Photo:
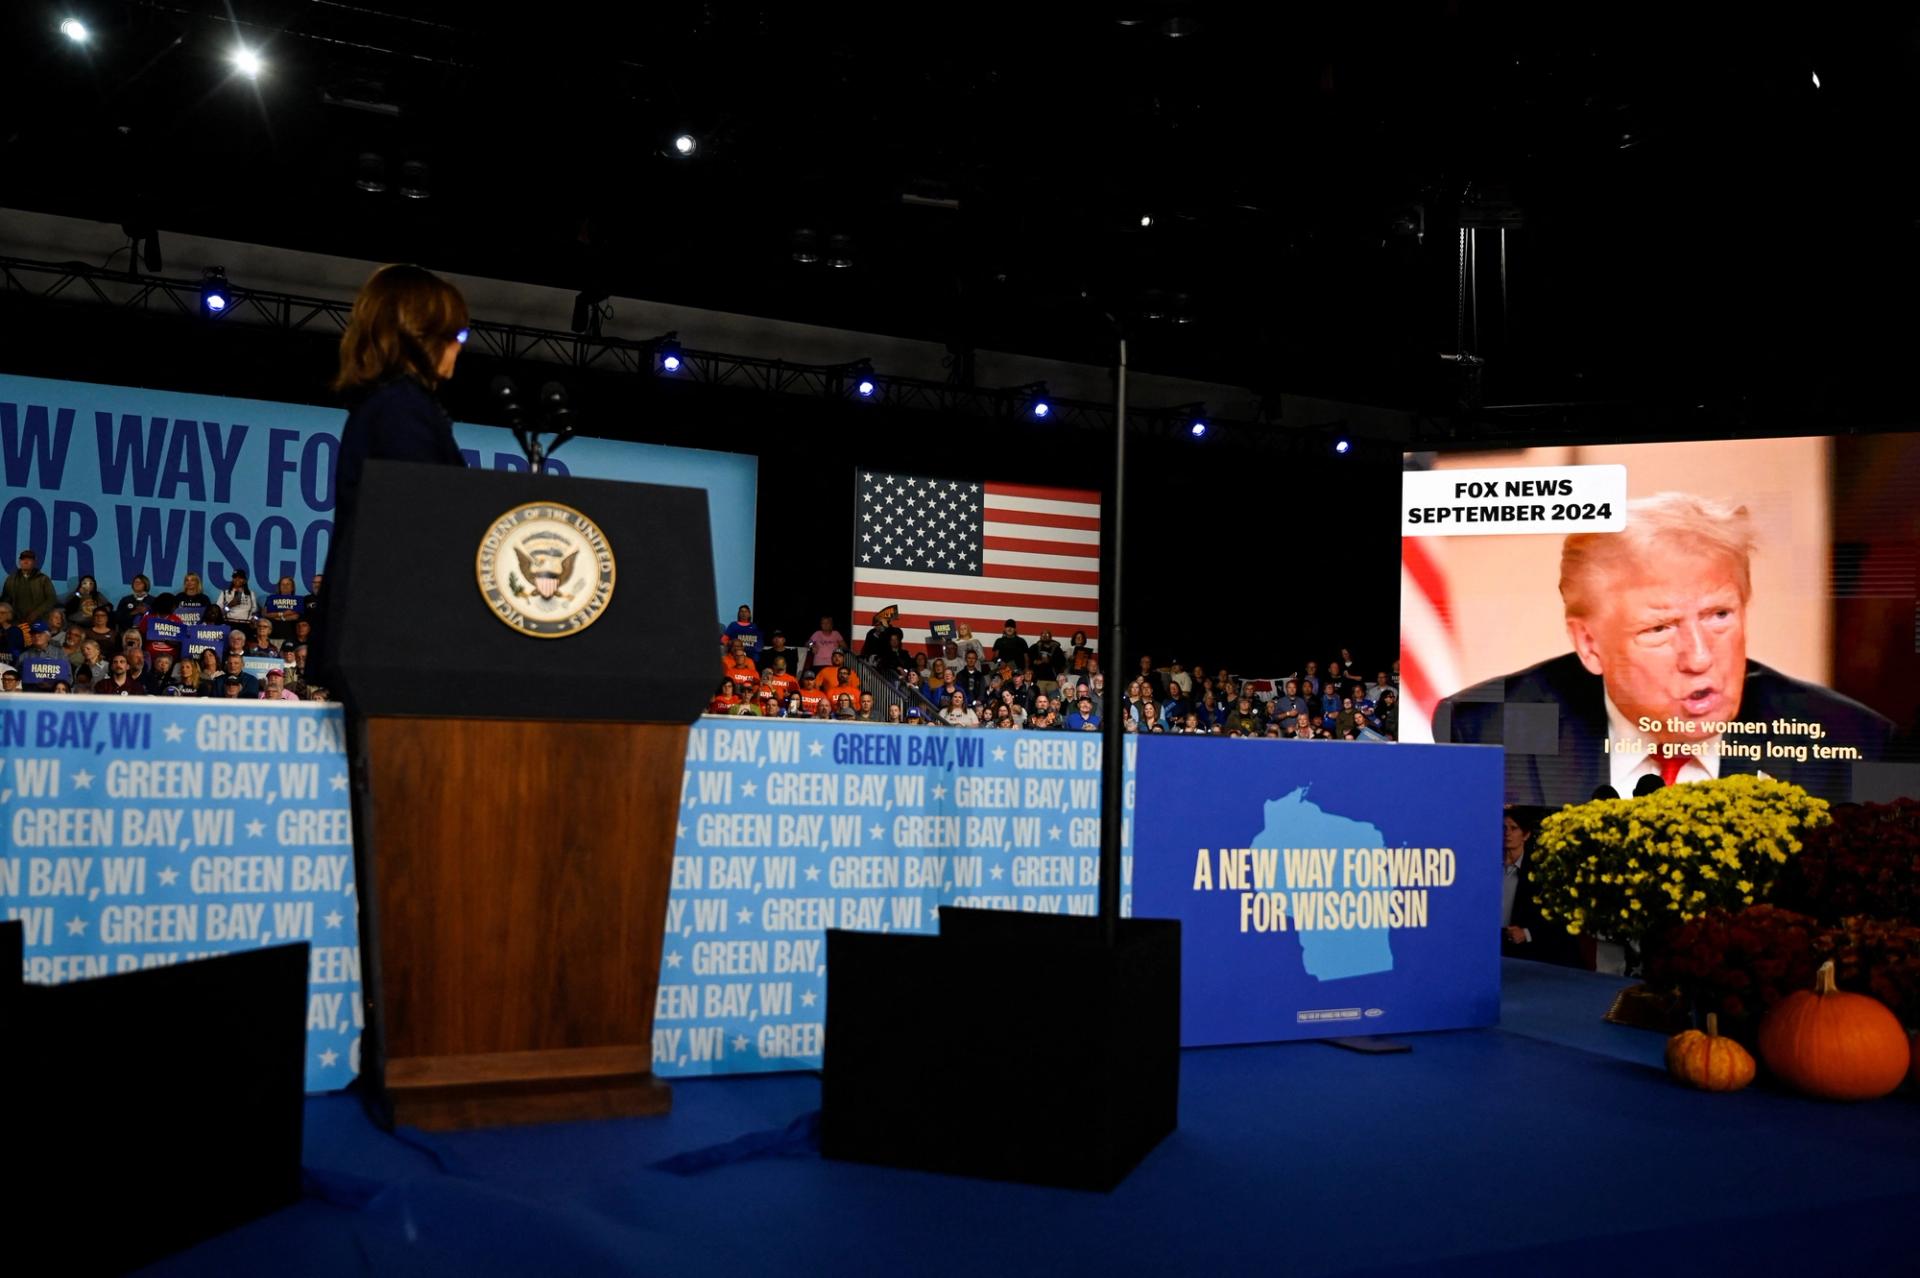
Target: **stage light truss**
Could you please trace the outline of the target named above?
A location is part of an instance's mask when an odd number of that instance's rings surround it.
[[[667,381],[776,394],[847,400],[865,408],[880,405],[908,412],[993,419],[1027,419],[1033,387],[971,388],[938,381],[896,376],[880,368],[872,396],[859,398],[847,364],[817,365],[681,348],[682,367]],[[103,305],[129,311],[154,311],[205,321],[199,312],[204,280],[177,280],[74,263],[51,263],[0,256],[0,294],[52,303]],[[661,339],[641,340],[533,328],[473,320],[467,349],[512,363],[529,362],[586,370],[656,377],[654,361]],[[242,284],[218,322],[253,324],[290,333],[343,332],[351,315],[351,300],[316,298],[246,287]],[[1108,432],[1114,426],[1112,405],[1049,395],[1048,429]],[[1187,405],[1129,410],[1129,429],[1173,436],[1188,431]],[[1297,445],[1296,432],[1262,422],[1237,433],[1262,437],[1281,447]],[[1208,419],[1213,433],[1235,425],[1217,418]]]

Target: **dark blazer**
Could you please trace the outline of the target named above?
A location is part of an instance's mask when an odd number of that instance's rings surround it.
[[[353,587],[343,577],[353,534],[360,482],[367,460],[392,460],[464,466],[466,462],[455,441],[451,418],[427,389],[413,378],[402,376],[372,389],[354,402],[342,431],[336,469],[334,524],[322,590],[309,614],[314,626],[309,639],[309,666],[333,687],[335,683],[329,640],[327,599]]]
[[[1602,680],[1585,669],[1575,654],[1568,654],[1461,691],[1439,703],[1433,721],[1435,741],[1506,745],[1506,799],[1508,803],[1556,806],[1584,802],[1611,776],[1604,745],[1608,730]],[[1892,721],[1861,704],[1828,689],[1783,675],[1756,661],[1748,662],[1741,706],[1733,719],[1752,722],[1780,719],[1819,723],[1826,730],[1819,745],[1854,747],[1866,761],[1883,758],[1893,733]],[[1722,757],[1721,775],[1762,771],[1835,802],[1851,798],[1851,761],[1807,759]],[[1727,742],[1764,747],[1766,740],[1811,747],[1809,737],[1727,733]]]
[[[1545,920],[1533,897],[1540,889],[1527,879],[1533,860],[1533,846],[1530,838],[1519,869],[1520,881],[1517,888],[1510,925],[1527,929],[1533,938],[1531,942],[1516,943],[1506,940],[1503,931],[1501,949],[1503,956],[1526,959],[1572,967],[1585,968],[1585,958],[1578,939],[1566,932],[1564,919]]]
[[[336,531],[341,520],[351,517],[365,463],[369,460],[394,460],[464,466],[465,461],[455,441],[451,418],[428,390],[413,378],[403,376],[376,387],[354,403],[342,431],[336,471]]]

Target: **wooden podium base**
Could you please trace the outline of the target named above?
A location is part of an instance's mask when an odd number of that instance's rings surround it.
[[[367,720],[372,903],[379,958],[369,998],[384,1046],[380,1079],[396,1122],[435,1129],[662,1114],[670,1107],[670,1090],[652,1076],[652,1030],[687,733],[686,725],[374,717]]]
[[[389,1060],[385,1087],[396,1123],[433,1131],[516,1124],[652,1116],[666,1113],[671,1107],[671,1088],[650,1074],[650,1047],[613,1047]]]

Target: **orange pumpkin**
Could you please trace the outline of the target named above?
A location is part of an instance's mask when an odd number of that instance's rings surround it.
[[[1795,991],[1769,1011],[1758,1030],[1759,1053],[1771,1071],[1789,1085],[1808,1094],[1832,1099],[1855,1100],[1876,1098],[1892,1092],[1908,1074],[1912,1053],[1907,1034],[1889,1008],[1867,995],[1837,991],[1831,959],[1819,967],[1813,991]]]
[[[1735,1091],[1752,1083],[1756,1070],[1755,1060],[1742,1045],[1735,1041],[1718,1035],[1716,1014],[1708,1013],[1705,1032],[1689,1029],[1670,1038],[1666,1051],[1666,1065],[1671,1077],[1696,1088],[1709,1091]]]

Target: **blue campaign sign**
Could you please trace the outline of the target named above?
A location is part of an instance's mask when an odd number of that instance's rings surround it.
[[[323,566],[332,530],[334,468],[343,409],[0,375],[0,562],[11,565],[22,547],[40,550],[43,569],[65,590],[79,575],[94,575],[109,594],[126,589],[135,573],[148,575],[158,592],[179,587],[187,570],[220,584],[239,568],[264,585],[291,576],[303,589]],[[752,601],[757,463],[752,456],[578,437],[552,462],[555,473],[703,488],[708,492],[717,592],[723,604]],[[497,470],[526,470],[519,448],[505,429],[459,423],[454,432],[470,466]]]
[[[296,595],[275,595],[265,598],[263,612],[267,614],[291,613],[297,616],[304,611],[303,597]]]
[[[1498,1018],[1503,753],[1491,747],[1397,745],[1375,749],[1310,742],[1150,737],[1141,745],[1136,798],[1135,913],[1182,920],[1182,1043],[1199,1045],[1406,1032],[1491,1024]]]
[[[68,662],[61,655],[24,656],[20,672],[23,683],[30,685],[50,685],[56,682],[71,682],[72,677]]]
[[[1101,739],[1096,734],[921,728],[800,720],[712,718],[697,722],[690,734],[655,1025],[654,1070],[668,1077],[820,1068],[825,1008],[824,931],[830,927],[880,931],[937,932],[939,909],[948,905],[1083,914],[1096,911]]]
[[[183,643],[188,629],[184,623],[158,618],[153,618],[148,621],[145,631],[147,642],[152,643],[178,646]]]
[[[188,625],[197,627],[205,615],[205,608],[199,604],[181,604],[176,607],[174,615],[180,617],[182,621]],[[226,630],[225,626],[219,626],[223,643]]]
[[[345,1086],[358,1072],[363,1010],[342,714],[338,705],[252,702],[240,705],[155,698],[114,700],[17,693],[0,700],[0,821],[8,840],[0,861],[0,910],[25,926],[25,980],[47,985],[285,942],[310,941],[307,1088],[318,1091]],[[139,1044],[129,1043],[128,1061],[138,1062]]]
[[[229,630],[225,625],[193,625],[187,629],[184,641],[185,655],[196,658],[202,651],[211,650],[218,654],[224,654]]]

